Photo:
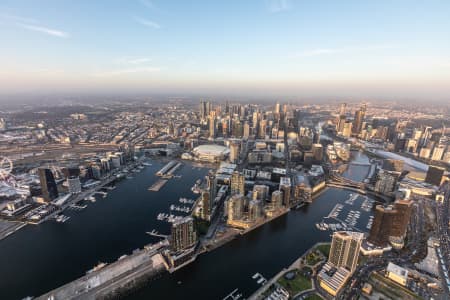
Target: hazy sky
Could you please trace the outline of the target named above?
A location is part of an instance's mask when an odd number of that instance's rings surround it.
[[[62,0],[0,0],[0,93],[35,92],[118,91],[238,94],[345,96],[376,97],[389,95],[443,100],[450,95],[450,1],[424,0],[351,1],[347,0],[262,0],[256,1],[242,0],[210,1],[91,0],[66,1]]]

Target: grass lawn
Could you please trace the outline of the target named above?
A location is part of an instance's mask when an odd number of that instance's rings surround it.
[[[313,294],[313,295],[306,297],[305,300],[323,300],[323,298],[316,294]]]
[[[298,272],[297,272],[295,277],[293,279],[289,280],[285,278],[282,276],[278,281],[278,283],[286,289],[289,293],[292,296],[304,290],[311,289],[312,287],[311,280]]]
[[[321,261],[321,257],[315,253],[314,254],[314,251],[307,254],[306,259],[307,264],[312,266]]]
[[[322,252],[323,255],[328,258],[330,250],[331,244],[323,244],[325,245],[320,245],[316,247],[320,252]]]

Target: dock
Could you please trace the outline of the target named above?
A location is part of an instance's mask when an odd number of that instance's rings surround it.
[[[173,160],[168,163],[162,168],[157,172],[156,173],[157,176],[164,176],[170,169],[174,167],[177,162],[174,160]]]
[[[164,259],[160,253],[161,244],[155,247],[147,248],[135,251],[131,255],[123,256],[115,262],[107,265],[95,271],[93,271],[80,278],[36,298],[40,300],[46,300],[51,299],[55,300],[62,299],[96,299],[115,298],[121,291],[126,290],[140,281],[154,276],[166,270]]]
[[[157,231],[155,230],[150,231],[152,232],[147,232],[145,233],[151,236],[162,238],[166,238],[169,236],[161,234]]]
[[[164,179],[160,179],[147,189],[150,191],[152,191],[156,192],[160,190],[168,181],[169,180]]]

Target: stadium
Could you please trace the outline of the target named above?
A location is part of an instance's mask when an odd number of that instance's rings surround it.
[[[229,153],[229,149],[227,147],[213,144],[211,145],[201,145],[193,149],[193,154],[195,158],[195,160],[209,162],[217,162],[221,161],[226,158],[226,157]]]

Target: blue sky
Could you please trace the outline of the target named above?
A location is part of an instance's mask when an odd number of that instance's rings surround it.
[[[0,0],[0,93],[27,91],[125,91],[197,93],[256,93],[287,96],[304,95],[377,97],[387,95],[409,97],[417,96],[446,97],[450,91],[450,1],[430,0],[426,1],[402,0],[377,1],[265,0],[190,1],[124,0],[120,1]]]

